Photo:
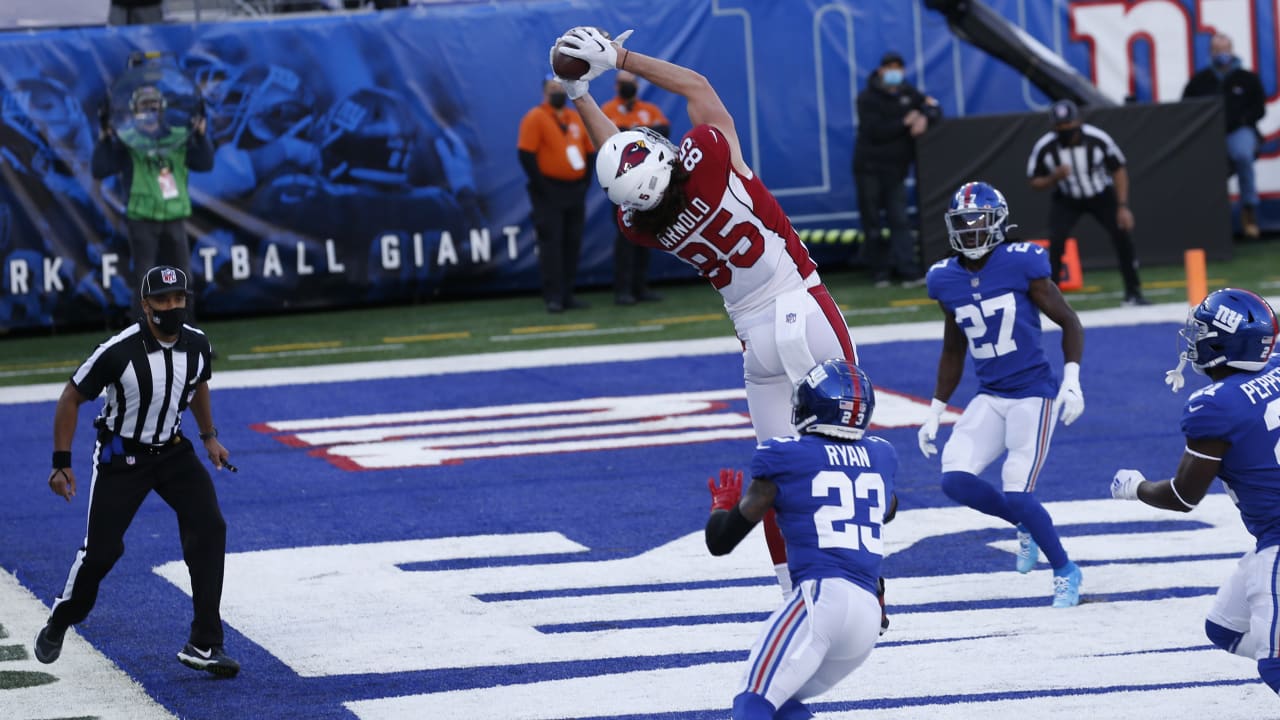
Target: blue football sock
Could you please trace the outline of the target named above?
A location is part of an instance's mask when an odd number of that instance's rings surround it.
[[[959,504],[967,506],[986,514],[1002,518],[1011,524],[1016,525],[1018,521],[1006,500],[1005,495],[990,484],[970,473],[955,471],[950,471],[942,474],[941,488],[948,497]]]
[[[1263,681],[1276,693],[1280,694],[1280,658],[1266,658],[1257,661],[1258,671]]]
[[[1205,631],[1206,635],[1214,645],[1229,652],[1234,653],[1239,645],[1244,633],[1234,631],[1206,619],[1205,624]]]
[[[1063,548],[1057,531],[1049,514],[1032,494],[1023,492],[1007,492],[1004,496],[1008,506],[1016,518],[1015,524],[1020,522],[1032,536],[1057,574],[1066,574],[1056,572],[1065,569],[1069,561],[1067,554]]]
[[[815,717],[813,713],[801,702],[793,698],[782,704],[778,709],[773,720],[809,720]]]
[[[773,720],[775,716],[775,707],[761,695],[748,692],[742,692],[733,699],[733,720]]]

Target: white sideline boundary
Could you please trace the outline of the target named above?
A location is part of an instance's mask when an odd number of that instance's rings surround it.
[[[694,340],[617,344],[499,352],[442,357],[372,361],[312,366],[216,372],[210,386],[211,390],[269,387],[454,374],[479,371],[574,365],[634,360],[741,353],[741,346],[736,337],[727,334],[720,337]],[[1081,311],[1079,315],[1085,328],[1125,326],[1184,322],[1188,305],[1181,303],[1168,303],[1141,307]],[[921,322],[850,327],[855,344],[861,347],[890,342],[942,339],[943,320]],[[66,382],[58,382],[0,388],[0,405],[49,402],[56,401]],[[1042,317],[1042,326],[1049,332],[1059,331],[1054,322]],[[1274,308],[1280,298],[1267,298]]]

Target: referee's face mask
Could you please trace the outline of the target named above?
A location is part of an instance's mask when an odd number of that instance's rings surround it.
[[[186,318],[186,311],[187,297],[185,292],[172,292],[148,296],[143,299],[147,316],[151,322],[160,333],[166,336],[174,336],[178,334]]]
[[[1083,135],[1080,124],[1076,123],[1060,125],[1055,126],[1057,138],[1060,145],[1067,146],[1071,146],[1077,144],[1081,139]]]

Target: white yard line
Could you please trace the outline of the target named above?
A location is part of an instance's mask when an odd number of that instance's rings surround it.
[[[35,636],[47,618],[49,610],[9,572],[0,570],[0,608],[4,609],[2,619],[9,636],[1,644],[22,644],[27,650],[27,660],[0,661],[0,671],[14,671],[47,673],[58,679],[54,682],[22,688],[0,689],[0,714],[7,718],[38,718],[93,716],[102,720],[174,720],[174,716],[153,700],[142,687],[95,648],[86,642],[72,629],[67,632],[61,657],[53,664],[45,665],[38,662],[30,652]]]
[[[430,358],[386,360],[290,368],[281,368],[216,372],[210,386],[212,390],[339,382],[452,374],[480,371],[587,364],[633,360],[740,353],[742,347],[735,336],[725,335],[720,337],[694,340],[526,350]],[[1086,328],[1139,325],[1186,320],[1187,306],[1182,303],[1168,303],[1138,308],[1115,308],[1080,312],[1080,318]],[[860,347],[889,342],[942,339],[942,319],[925,322],[851,327],[852,338]],[[0,405],[57,401],[65,382],[0,388]],[[1051,331],[1058,330],[1051,321],[1042,317],[1042,326]],[[1275,308],[1280,298],[1267,298]]]

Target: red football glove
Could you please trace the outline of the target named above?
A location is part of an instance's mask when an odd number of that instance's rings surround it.
[[[720,472],[720,480],[717,486],[715,478],[708,478],[708,486],[713,499],[711,510],[729,510],[739,503],[742,491],[742,480],[743,474],[741,470],[736,471],[730,468],[722,468]]]

